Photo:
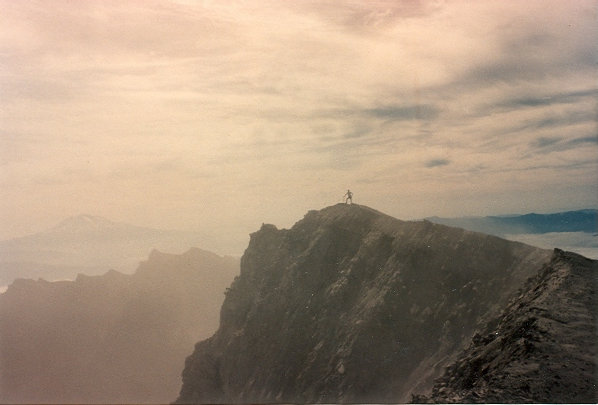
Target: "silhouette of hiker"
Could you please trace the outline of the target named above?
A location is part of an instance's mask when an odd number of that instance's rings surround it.
[[[345,199],[345,203],[348,204],[350,203],[351,204],[353,203],[352,200],[353,193],[349,190],[347,190],[347,193],[343,196]]]

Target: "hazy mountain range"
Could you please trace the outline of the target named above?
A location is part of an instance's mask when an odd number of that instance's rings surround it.
[[[488,216],[484,217],[462,217],[452,218],[430,217],[427,219],[433,222],[484,233],[497,235],[520,234],[539,234],[559,232],[573,232],[598,233],[598,210],[594,209],[579,210],[548,214],[537,214],[533,213],[522,215]]]
[[[28,236],[7,240],[0,242],[0,286],[8,286],[15,278],[26,278],[51,280],[74,279],[78,273],[89,275],[100,275],[111,269],[126,273],[132,273],[139,263],[154,249],[175,253],[181,253],[192,247],[209,245],[204,234],[197,232],[185,232],[153,229],[115,222],[97,216],[81,215],[68,218],[49,230]]]
[[[90,275],[100,275],[111,269],[130,274],[152,249],[174,253],[182,253],[191,247],[200,246],[211,250],[210,238],[204,233],[154,229],[115,222],[98,216],[80,215],[66,219],[56,226],[43,232],[23,237],[0,241],[0,292],[16,278],[26,278],[51,280],[74,279],[78,273]],[[554,214],[535,214],[500,216],[451,218],[429,217],[429,221],[503,237],[544,248],[558,247],[583,254],[588,257],[598,258],[598,210],[588,209]]]
[[[96,259],[105,268],[101,276],[80,275],[73,281],[15,280],[0,297],[0,402],[71,403],[167,403],[176,399],[178,403],[354,402],[597,402],[596,365],[597,262],[572,253],[544,249],[486,234],[426,221],[401,221],[365,206],[340,204],[308,213],[289,230],[266,225],[252,235],[241,261],[230,258],[194,248],[182,254],[153,253],[130,275],[105,270],[110,261],[131,259],[143,243],[180,242],[174,234],[114,223],[101,218],[85,216],[71,218],[48,232],[4,242],[1,247],[18,259],[34,253],[59,267],[62,259],[75,264],[70,271]],[[586,230],[563,233],[593,235]],[[525,235],[557,235],[561,232]]]
[[[0,403],[168,403],[176,397],[180,387],[180,376],[185,359],[197,341],[207,337],[217,329],[219,309],[224,297],[224,291],[238,273],[239,263],[237,259],[219,256],[199,249],[192,249],[183,254],[175,255],[153,251],[147,260],[141,263],[134,274],[128,275],[112,271],[100,276],[79,275],[75,281],[46,282],[21,279],[15,281],[0,298]]]
[[[478,217],[464,217],[452,218],[430,217],[426,219],[433,222],[498,236],[511,240],[523,242],[535,246],[552,249],[556,247],[579,253],[587,257],[598,259],[598,210],[594,209],[579,210],[549,214],[533,214]]]

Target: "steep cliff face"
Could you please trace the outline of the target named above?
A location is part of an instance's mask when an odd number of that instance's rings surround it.
[[[132,276],[111,271],[101,276],[79,276],[76,281],[49,282],[20,279],[14,282],[0,298],[0,403],[166,403],[176,396],[180,386],[180,372],[186,357],[196,341],[210,336],[218,327],[218,312],[224,297],[223,293],[238,272],[238,260],[219,256],[194,248],[180,256],[154,251]]]
[[[269,224],[253,234],[241,262],[241,273],[229,290],[221,310],[220,327],[214,336],[197,344],[194,353],[187,359],[178,402],[406,402],[412,392],[428,387],[483,321],[498,315],[512,294],[550,258],[550,252],[521,244],[428,222],[403,222],[363,206],[339,204],[319,211],[311,211],[289,230],[279,230]]]
[[[417,402],[429,402],[450,403],[456,402],[503,403],[596,403],[598,399],[598,388],[596,384],[596,361],[598,353],[596,326],[598,270],[598,262],[572,253],[556,250],[551,262],[525,284],[517,297],[510,302],[500,317],[489,322],[480,334],[475,335],[471,344],[436,382],[431,394],[413,398]]]

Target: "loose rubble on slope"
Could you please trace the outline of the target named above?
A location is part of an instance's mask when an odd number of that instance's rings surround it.
[[[598,393],[596,376],[597,342],[596,323],[598,262],[576,254],[555,249],[551,262],[525,284],[517,298],[512,300],[499,318],[488,323],[483,332],[475,335],[470,346],[436,383],[430,395],[414,396],[413,402],[461,403],[465,402],[494,403],[597,403]]]

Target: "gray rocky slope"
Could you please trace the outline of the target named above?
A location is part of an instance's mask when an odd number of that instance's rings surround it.
[[[249,245],[241,261],[241,272],[228,291],[221,310],[219,329],[212,337],[197,344],[193,353],[186,361],[178,403],[294,402],[407,402],[413,393],[424,392],[464,348],[479,327],[499,314],[523,283],[549,261],[552,252],[490,236],[427,222],[403,222],[364,206],[339,204],[319,211],[311,211],[289,230],[280,230],[272,225],[265,225],[251,236]]]
[[[140,264],[134,275],[127,275],[113,271],[100,276],[78,276],[75,281],[50,282],[18,279],[0,297],[0,403],[166,403],[176,396],[180,386],[180,373],[186,357],[196,341],[210,336],[218,327],[218,313],[226,288],[238,273],[239,260],[196,249],[192,249],[180,256],[153,251],[148,259]]]
[[[573,253],[565,252],[556,249],[550,263],[526,283],[516,298],[510,302],[500,317],[490,321],[480,333],[475,335],[470,345],[437,381],[431,393],[426,396],[413,397],[414,402],[429,402],[450,403],[456,402],[503,403],[598,403],[598,394],[596,362],[598,350],[596,327],[598,263]]]

